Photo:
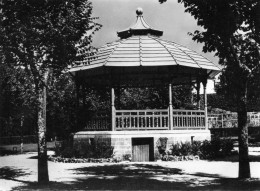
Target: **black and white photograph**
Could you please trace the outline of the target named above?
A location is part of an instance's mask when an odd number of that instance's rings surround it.
[[[215,190],[260,190],[260,0],[0,0],[0,191],[20,190]]]

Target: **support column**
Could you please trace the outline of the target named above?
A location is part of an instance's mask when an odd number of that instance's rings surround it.
[[[115,131],[115,96],[114,89],[112,86],[111,91],[111,123],[112,129],[111,127],[112,131]]]
[[[206,90],[207,84],[207,80],[206,78],[203,82],[204,96],[204,102],[205,116],[205,125],[207,131],[208,129],[208,115],[207,100],[207,94]]]
[[[81,120],[79,116],[80,116],[80,87],[79,80],[75,79],[76,91],[76,115],[77,113],[76,118],[76,130],[74,131],[79,131],[81,126],[80,123]]]
[[[196,92],[197,90],[197,109],[200,110],[201,109],[200,104],[200,82],[197,78]]]
[[[173,114],[172,99],[172,84],[169,84],[169,110],[168,108],[169,112],[169,130],[172,130],[173,128]]]

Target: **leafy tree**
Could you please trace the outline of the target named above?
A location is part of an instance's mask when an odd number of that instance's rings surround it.
[[[259,53],[260,43],[259,38],[260,40],[260,4],[259,0],[178,0],[178,2],[183,4],[186,12],[189,12],[197,20],[197,24],[203,28],[201,29],[189,34],[193,36],[193,40],[204,44],[203,51],[206,52],[214,52],[220,59],[219,63],[224,66],[222,74],[222,81],[225,86],[225,89],[235,102],[238,115],[239,141],[239,178],[250,178],[250,172],[248,152],[248,136],[247,113],[248,91],[250,85],[255,92],[259,85],[260,66],[259,61],[260,57]],[[161,3],[167,0],[160,0]]]
[[[35,117],[36,111],[35,113],[36,105],[36,96],[33,90],[31,77],[29,77],[23,69],[10,67],[7,64],[3,63],[0,66],[0,85],[1,89],[0,94],[0,118],[1,136],[8,136],[21,135],[22,137],[24,131],[27,132],[33,129],[29,127],[25,129],[21,129],[21,125],[22,121],[29,121],[33,122]],[[27,122],[26,126],[29,124]]]
[[[48,86],[47,105],[47,136],[52,137],[57,136],[61,138],[67,138],[74,130],[75,132],[77,114],[76,111],[76,106],[75,85],[73,82],[73,78],[69,74],[65,74],[58,77],[52,77]]]
[[[47,161],[46,134],[46,93],[49,79],[51,75],[57,76],[76,59],[77,45],[88,45],[91,41],[92,36],[86,34],[92,34],[100,28],[100,25],[96,23],[94,18],[91,18],[92,10],[92,4],[87,0],[40,0],[36,1],[32,0],[21,0],[17,1],[13,0],[3,0],[0,4],[1,25],[0,42],[4,57],[4,62],[11,66],[24,68],[27,73],[32,79],[35,92],[37,96],[38,134],[38,183],[44,183],[49,181]]]

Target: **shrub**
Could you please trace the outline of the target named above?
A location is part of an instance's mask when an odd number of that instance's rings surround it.
[[[218,157],[222,155],[221,151],[221,147],[223,146],[221,142],[221,139],[218,137],[213,137],[211,141],[211,157],[213,158]]]
[[[132,159],[132,158],[131,154],[124,154],[123,156],[123,160],[126,161],[131,161]]]
[[[76,157],[75,156],[75,150],[71,147],[66,147],[61,153],[61,157],[68,158]]]
[[[101,142],[98,140],[94,140],[90,147],[93,155],[93,158],[109,158],[113,156],[114,152],[113,153],[114,148],[106,143],[107,142]]]
[[[211,157],[212,155],[212,149],[211,142],[207,140],[204,140],[201,145],[200,150],[201,154],[200,157],[206,159]]]
[[[227,156],[231,155],[234,148],[233,140],[229,138],[225,138],[227,139],[223,139],[221,142],[221,151],[223,156]]]
[[[211,141],[205,140],[203,142],[199,141],[194,141],[192,144],[188,142],[182,143],[177,143],[172,145],[170,149],[171,152],[168,153],[168,155],[179,156],[197,155],[201,158],[206,159],[213,159],[219,157],[227,156],[232,154],[232,151],[234,147],[233,145],[233,141],[229,138],[230,139],[221,139],[218,137],[213,137]]]
[[[73,157],[74,155],[74,151],[72,146],[70,142],[68,141],[63,141],[61,142],[57,142],[55,145],[54,149],[55,153],[57,156],[66,157]]]
[[[213,137],[211,141],[206,141],[208,140],[203,141],[201,147],[201,153],[202,153],[201,157],[205,159],[213,159],[219,157],[227,156],[232,154],[232,151],[234,147],[233,141],[229,138],[223,139],[218,138],[220,137]]]
[[[160,137],[157,142],[156,144],[159,152],[160,154],[165,155],[166,154],[165,150],[166,152],[167,142],[168,138],[166,137]]]
[[[172,144],[170,150],[171,151],[170,154],[176,156],[180,156],[181,155],[180,148],[180,144],[178,143],[174,144]]]
[[[66,158],[74,158],[72,157],[79,158],[109,158],[113,157],[114,153],[114,148],[108,144],[104,142],[102,142],[97,139],[95,139],[92,143],[86,142],[75,142],[74,145],[72,145],[66,141],[65,141],[60,144],[55,146],[55,150],[56,156],[58,156]]]
[[[192,147],[190,142],[188,142],[182,143],[181,141],[180,148],[180,152],[182,156],[186,156],[191,154],[192,152]]]
[[[195,156],[196,155],[202,156],[201,155],[201,150],[202,142],[200,141],[193,141],[193,143],[191,145],[192,149],[191,147],[191,154]]]
[[[161,160],[161,156],[159,152],[155,152],[154,156],[154,160],[157,161],[157,160]]]
[[[185,156],[189,155],[193,153],[192,148],[192,147],[191,143],[187,142],[183,143],[182,142],[180,143],[172,144],[170,150],[172,152],[168,153],[175,156]]]

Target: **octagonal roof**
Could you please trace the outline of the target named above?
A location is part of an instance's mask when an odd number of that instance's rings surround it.
[[[109,66],[114,67],[118,66],[122,67],[139,66],[178,66],[176,65],[195,68],[199,68],[209,70],[215,70],[219,72],[220,68],[204,57],[197,53],[183,46],[176,43],[160,39],[156,37],[147,35],[149,36],[132,36],[126,39],[122,39],[118,41],[111,43],[105,45],[98,49],[96,53],[92,56],[87,57],[86,60],[81,61],[81,65],[70,70],[72,72],[80,70],[84,70],[104,66]]]
[[[182,66],[183,70],[193,71],[189,69],[195,69],[199,71],[203,70],[210,78],[214,77],[221,69],[211,61],[192,50],[188,49],[188,48],[174,42],[167,41],[160,38],[163,32],[152,28],[144,21],[142,14],[142,10],[138,9],[137,12],[137,19],[135,24],[131,27],[118,33],[118,35],[121,39],[117,41],[107,44],[97,49],[94,53],[92,51],[91,56],[87,56],[81,61],[76,62],[78,65],[70,69],[71,73],[100,68],[117,68],[115,67],[125,68],[124,71],[128,68],[139,67],[169,67],[173,68]],[[89,76],[92,73],[87,72]],[[193,72],[191,75],[196,76]]]

